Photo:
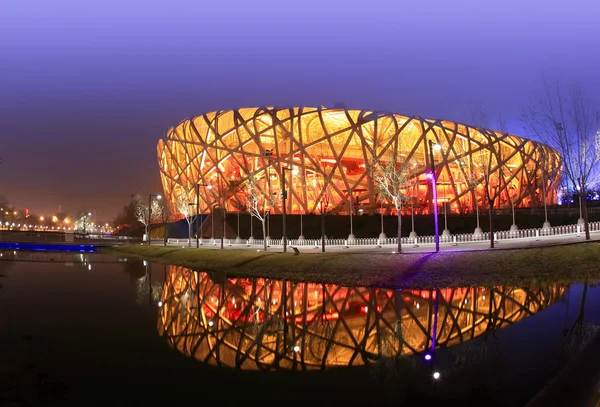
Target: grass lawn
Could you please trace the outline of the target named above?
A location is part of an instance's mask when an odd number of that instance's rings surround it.
[[[156,246],[126,245],[101,248],[98,252],[141,258],[163,263],[186,266],[199,271],[226,272],[228,276],[262,277],[300,281],[307,281],[355,286],[382,286],[398,288],[420,288],[499,285],[522,285],[552,282],[564,283],[600,278],[600,243],[594,242],[549,247],[509,250],[458,252],[447,252],[419,254],[363,253],[303,253],[296,256],[292,253],[270,252],[257,252],[242,250],[179,248]]]

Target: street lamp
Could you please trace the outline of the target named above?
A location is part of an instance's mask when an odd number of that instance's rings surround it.
[[[272,158],[273,153],[273,149],[268,149],[262,154],[268,160],[268,164],[266,168],[266,184],[265,186],[267,196],[272,196],[271,187],[271,183],[270,168],[272,164],[273,156]],[[270,240],[270,218],[267,213],[266,221],[267,223],[267,237],[265,237],[265,240],[268,241]],[[270,208],[269,211],[270,214]]]
[[[382,240],[386,239],[387,237],[385,233],[384,232],[384,207],[383,209],[384,197],[382,193],[381,200],[381,216],[380,214],[381,220],[381,232],[379,236],[379,239]]]
[[[433,140],[428,140],[429,150],[430,165],[431,167],[430,171],[426,176],[431,180],[432,186],[433,201],[434,223],[435,249],[435,253],[439,252],[439,228],[438,221],[437,198],[437,184],[435,172],[435,168],[433,152],[433,148],[439,149],[442,147],[438,144],[434,144]]]
[[[509,189],[509,195],[511,203],[512,213],[512,224],[510,228],[510,232],[514,234],[518,231],[518,226],[516,225],[515,218],[515,211],[514,200],[515,186],[512,184],[510,184]]]
[[[190,219],[188,225],[188,247],[191,247],[191,219]],[[189,204],[188,202],[188,207],[191,207],[195,206],[197,204],[195,203],[190,202]],[[188,212],[190,218],[191,218],[192,210],[191,208],[190,208]]]
[[[200,203],[199,195],[200,187],[201,186],[207,187],[208,189],[212,189],[212,185],[206,184],[197,183],[196,186],[196,213],[197,211],[196,220],[196,246],[198,249],[200,244],[199,241],[199,236],[200,232],[199,227],[199,217],[201,216]]]
[[[152,197],[157,197],[155,198],[159,200],[163,197],[159,194],[149,194],[148,209],[148,220],[147,231],[148,245],[151,245],[150,232],[150,227],[152,216],[151,204],[152,202]],[[91,216],[91,213],[87,214]]]
[[[541,170],[542,179],[543,199],[544,203],[545,221],[543,224],[543,229],[550,229],[551,225],[548,220],[547,206],[546,195],[546,181],[543,170]]]
[[[582,196],[583,194],[585,200],[585,191],[582,195],[581,179],[582,178],[577,177],[577,183],[576,188],[578,192],[579,209],[579,213],[580,215],[577,224],[581,225],[585,223],[584,219],[582,215]]]
[[[283,252],[286,253],[287,251],[287,240],[286,219],[286,215],[287,211],[286,204],[287,195],[286,186],[286,178],[285,171],[292,171],[293,168],[283,167],[282,176],[282,202],[283,206],[282,215],[282,231],[283,235],[282,239],[283,243]]]

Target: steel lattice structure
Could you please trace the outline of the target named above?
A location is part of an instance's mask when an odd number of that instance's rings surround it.
[[[210,365],[247,370],[309,370],[370,364],[381,357],[394,357],[413,354],[466,342],[492,329],[499,329],[532,315],[557,301],[565,293],[565,288],[558,285],[547,285],[540,288],[522,287],[463,288],[431,290],[395,290],[283,281],[258,278],[222,278],[223,282],[216,282],[209,274],[196,272],[180,266],[169,266],[162,292],[157,331],[177,350]]]
[[[374,159],[384,160],[394,155],[410,169],[407,192],[417,213],[428,213],[432,210],[431,187],[425,176],[429,167],[426,140],[432,140],[443,147],[434,157],[438,192],[438,205],[447,204],[450,211],[457,213],[475,212],[475,206],[487,207],[485,188],[493,188],[497,193],[496,206],[510,207],[511,198],[518,207],[555,203],[561,163],[560,155],[551,147],[513,135],[452,122],[364,110],[355,110],[301,107],[279,108],[267,107],[211,112],[182,122],[168,131],[157,147],[161,177],[166,197],[172,201],[183,194],[191,200],[195,198],[197,183],[214,187],[200,190],[200,211],[205,212],[216,205],[224,206],[230,211],[242,210],[246,203],[243,192],[250,176],[257,181],[263,193],[271,195],[280,191],[283,172],[288,192],[287,213],[314,213],[326,194],[331,194],[331,212],[344,213],[351,203],[368,212],[375,213],[381,204],[368,167]],[[283,208],[275,207],[274,212],[280,212]]]

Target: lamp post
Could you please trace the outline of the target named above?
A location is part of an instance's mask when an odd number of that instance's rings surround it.
[[[512,213],[512,224],[510,228],[510,232],[514,233],[515,235],[518,230],[518,226],[516,225],[515,218],[514,196],[515,189],[514,185],[511,184],[509,188],[509,194],[511,203]]]
[[[151,245],[150,232],[150,228],[152,217],[152,210],[151,205],[152,201],[152,197],[157,197],[155,198],[159,200],[163,197],[162,196],[158,194],[149,194],[148,209],[148,222],[147,231],[148,245]],[[91,213],[88,214],[91,216]]]
[[[209,188],[207,189],[212,189],[212,186],[208,184],[204,184],[198,183],[196,185],[196,214],[197,212],[196,219],[196,246],[198,249],[200,244],[199,241],[199,236],[201,231],[199,229],[199,219],[201,215],[199,194],[200,188],[200,186],[203,186]]]
[[[551,225],[548,220],[547,206],[546,197],[546,182],[543,171],[541,171],[542,179],[543,199],[544,203],[545,221],[543,224],[543,229],[550,229]]]
[[[384,232],[384,210],[383,206],[384,198],[382,194],[381,199],[381,232],[379,236],[379,239],[382,240],[386,239],[387,237],[385,233]]]
[[[282,213],[282,230],[283,238],[282,236],[283,248],[283,252],[286,253],[287,251],[287,240],[286,219],[286,215],[287,211],[286,204],[287,195],[286,186],[286,178],[285,171],[292,171],[292,168],[283,167],[282,176],[282,202],[283,206]]]
[[[413,188],[411,199],[411,231],[409,235],[409,239],[416,239],[417,235],[415,228],[414,208],[414,204],[416,193],[415,188],[417,184],[416,178],[413,184]]]
[[[267,158],[268,162],[267,168],[266,169],[267,175],[266,179],[268,184],[266,186],[267,191],[266,192],[269,197],[273,196],[272,195],[271,191],[270,168],[271,164],[272,166],[272,159],[273,149],[265,150],[265,151],[262,155]],[[265,237],[265,240],[268,241],[270,240],[270,220],[268,214],[267,215],[266,219],[267,225],[267,237]],[[269,212],[270,214],[270,210],[269,208]]]
[[[434,144],[432,140],[428,140],[429,150],[429,155],[431,168],[429,176],[431,180],[432,186],[433,204],[434,220],[435,251],[436,253],[439,252],[439,228],[438,221],[437,198],[437,184],[435,172],[435,168],[433,152]],[[436,143],[435,146],[438,146],[437,148],[441,148]]]
[[[583,196],[585,200],[585,196],[583,192],[582,194],[581,178],[577,177],[577,185],[576,187],[578,192],[579,202],[579,213],[580,215],[577,223],[580,225],[585,223],[584,219],[582,215],[582,196]]]
[[[191,220],[190,218],[190,222],[188,224],[188,247],[191,247]],[[188,203],[188,207],[192,207],[196,205],[196,203]],[[191,219],[192,210],[193,209],[189,209],[189,213]]]

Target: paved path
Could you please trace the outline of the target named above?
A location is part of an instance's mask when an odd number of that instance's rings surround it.
[[[446,242],[440,244],[440,251],[467,251],[517,249],[570,244],[585,242],[585,235],[582,231],[579,235],[575,233],[567,235],[561,235],[506,239],[495,242],[495,248],[491,250],[489,240],[456,243]],[[394,252],[398,247],[394,244],[382,245],[384,246],[370,245],[336,245],[326,246],[326,252],[353,252],[376,253]],[[424,253],[431,252],[435,249],[435,245],[430,243],[415,245],[411,244],[402,244],[402,253]],[[262,245],[254,244],[249,246],[245,244],[234,244],[231,238],[232,245],[228,244],[229,239],[225,239],[224,250],[264,250]],[[301,253],[321,253],[321,246],[296,246]],[[200,249],[221,249],[221,240],[217,238],[215,244],[200,244]],[[283,250],[282,245],[270,245],[268,251],[279,252]],[[591,241],[600,241],[600,232],[590,232]],[[186,239],[186,243],[170,243],[170,247],[188,247]],[[152,245],[163,245],[162,241],[153,240]],[[192,248],[196,248],[196,241],[192,239]],[[288,246],[288,252],[293,252],[292,248]]]

